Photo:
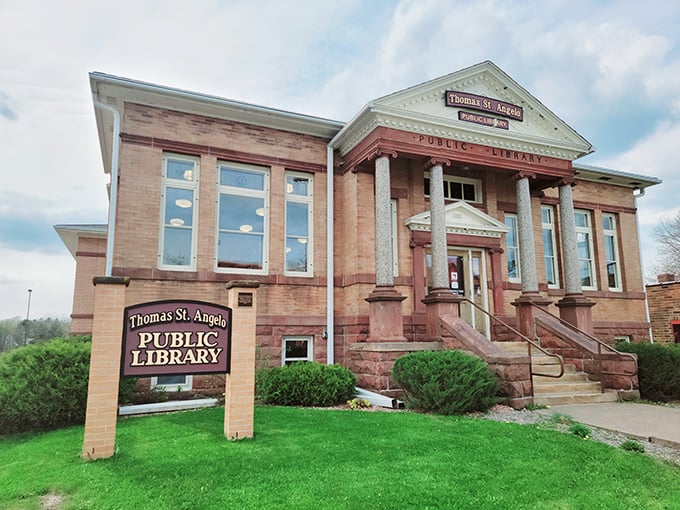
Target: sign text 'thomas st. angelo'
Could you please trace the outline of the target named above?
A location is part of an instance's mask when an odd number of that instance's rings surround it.
[[[229,373],[230,362],[231,309],[223,306],[197,301],[159,301],[130,306],[125,309],[125,323],[122,362],[122,376],[151,376],[181,374],[216,373]]]

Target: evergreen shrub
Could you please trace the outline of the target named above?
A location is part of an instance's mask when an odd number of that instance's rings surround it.
[[[0,435],[31,431],[44,431],[84,423],[86,409],[91,345],[90,337],[66,337],[21,347],[0,355]],[[119,395],[123,396],[129,389],[125,388]],[[130,382],[121,382],[124,387]]]
[[[680,399],[680,347],[673,345],[664,345],[658,344],[621,342],[616,345],[619,351],[637,354],[638,360],[638,375],[641,397],[648,400],[660,402],[666,402]]]
[[[496,395],[500,387],[496,374],[479,358],[454,350],[414,352],[396,359],[392,372],[393,378],[405,392],[405,402],[408,407],[423,411],[447,415],[454,414],[462,414],[473,411],[484,411],[501,401]]]
[[[256,375],[256,391],[262,401],[269,404],[289,406],[315,406],[324,407],[344,403],[353,397],[355,392],[356,378],[347,368],[339,365],[325,365],[313,362],[303,362],[281,367],[267,368],[258,371]]]

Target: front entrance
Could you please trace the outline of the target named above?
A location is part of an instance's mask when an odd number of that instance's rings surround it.
[[[484,310],[488,312],[488,304],[485,249],[471,248],[448,247],[448,265],[449,287],[456,294],[467,299]],[[488,338],[490,329],[488,316],[469,303],[463,301],[460,306],[461,318]],[[431,252],[427,252],[425,256],[427,293],[432,289],[432,261]]]

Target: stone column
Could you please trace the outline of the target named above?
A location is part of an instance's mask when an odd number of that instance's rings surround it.
[[[573,179],[563,179],[559,186],[560,214],[562,255],[565,291],[565,297],[556,304],[560,310],[560,317],[577,328],[589,334],[593,335],[592,307],[596,304],[584,296],[582,292],[578,257],[577,238],[574,216],[573,198],[572,191]]]
[[[431,231],[432,266],[433,284],[433,290],[445,289],[449,292],[447,235],[446,230],[445,203],[443,189],[443,172],[442,163],[433,161],[435,163],[430,170],[430,209]]]
[[[563,181],[559,187],[560,215],[560,231],[563,265],[565,292],[567,295],[574,294],[582,294],[579,266],[573,202],[571,183]]]
[[[375,227],[376,271],[376,286],[394,286],[393,269],[393,258],[391,236],[392,232],[391,219],[391,196],[390,161],[388,156],[380,155],[375,162],[375,214],[376,218]]]
[[[538,293],[538,282],[536,266],[535,244],[534,242],[532,212],[529,179],[525,174],[520,173],[516,182],[516,191],[518,222],[519,256],[520,260],[522,293]]]
[[[530,188],[529,177],[535,178],[535,174],[528,172],[520,172],[515,176],[516,182],[516,190],[518,225],[519,253],[521,277],[521,285],[522,293],[520,297],[512,303],[516,308],[516,312],[519,331],[529,338],[533,338],[533,328],[534,316],[541,311],[533,305],[545,308],[552,302],[539,294],[536,261]]]
[[[459,295],[454,295],[449,287],[448,266],[448,249],[445,212],[445,203],[443,189],[443,165],[450,166],[450,161],[431,158],[430,163],[430,212],[431,239],[433,284],[431,292],[422,300],[426,305],[426,340],[441,340],[439,328],[439,321],[441,316],[448,315],[460,316],[460,299]]]
[[[374,290],[366,299],[369,303],[369,341],[374,342],[397,341],[406,341],[403,331],[402,301],[407,298],[401,295],[394,287],[392,242],[391,201],[390,157],[397,158],[397,153],[386,153],[378,152],[375,162],[375,209],[376,219],[375,242],[376,264],[376,286]]]

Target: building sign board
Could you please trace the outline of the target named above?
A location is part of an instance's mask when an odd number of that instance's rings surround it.
[[[523,108],[514,104],[505,102],[479,95],[456,91],[445,91],[445,106],[469,109],[487,112],[520,121],[523,121]]]
[[[141,377],[167,375],[219,373],[230,373],[232,308],[199,301],[169,300],[144,303],[124,308],[123,350],[121,360],[121,375]]]
[[[458,111],[458,119],[466,122],[470,122],[474,123],[507,130],[509,129],[509,121],[506,119],[500,119],[493,117],[462,111]]]

